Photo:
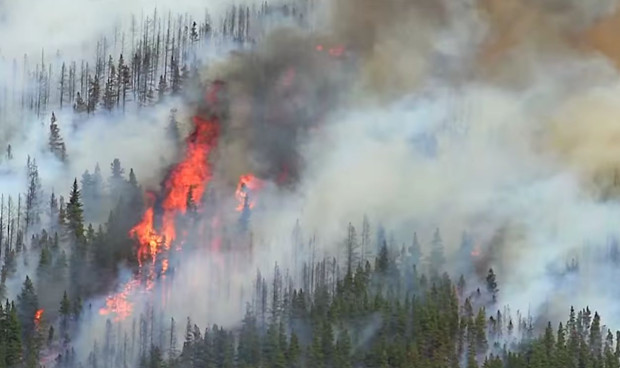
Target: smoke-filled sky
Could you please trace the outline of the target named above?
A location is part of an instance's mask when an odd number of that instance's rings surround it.
[[[611,325],[619,325],[620,293],[610,281],[620,276],[603,258],[611,239],[620,237],[620,209],[611,187],[620,164],[620,75],[620,49],[614,39],[620,29],[617,1],[489,0],[450,1],[328,0],[318,3],[315,31],[276,32],[257,44],[255,54],[236,56],[210,68],[204,75],[230,81],[231,126],[247,127],[259,120],[256,106],[268,110],[290,106],[293,112],[303,111],[322,120],[319,129],[304,131],[284,145],[275,130],[248,129],[249,134],[226,136],[219,148],[221,161],[215,164],[224,181],[268,164],[257,159],[295,153],[301,157],[299,181],[292,191],[268,186],[258,194],[260,205],[251,224],[258,246],[253,264],[226,280],[241,303],[240,284],[248,287],[257,267],[270,269],[276,259],[286,267],[291,253],[290,233],[297,218],[308,235],[316,232],[325,251],[337,254],[348,222],[360,223],[364,213],[393,232],[398,242],[408,242],[415,230],[427,245],[435,228],[440,227],[449,256],[457,249],[463,231],[469,231],[484,255],[485,265],[497,269],[501,302],[518,309],[563,316],[568,303],[598,309]],[[202,12],[202,2],[188,0],[171,2],[113,1],[52,2],[29,0],[1,3],[2,54],[15,55],[44,47],[79,53],[83,44],[129,14],[174,6],[175,11]],[[165,163],[174,155],[161,148],[170,145],[161,132],[167,107],[151,119],[141,116],[130,121],[117,121],[119,129],[111,128],[108,120],[95,121],[68,145],[69,157],[79,157],[74,171],[90,168],[100,160],[104,166],[115,156],[128,161],[142,179],[156,182]],[[220,294],[213,277],[192,277],[217,262],[204,256],[183,260],[174,282],[171,308],[182,317],[191,312],[209,316],[209,322],[236,321]],[[313,57],[317,41],[346,47],[345,68]],[[291,66],[302,84],[301,100],[278,100],[284,95],[276,88]],[[551,271],[574,257],[580,260],[579,274],[564,279]],[[13,143],[24,153],[46,138]],[[92,153],[93,143],[110,142],[110,149]],[[281,151],[255,145],[256,141],[283,145]],[[471,260],[451,258],[452,270]],[[334,97],[335,103],[325,109],[324,96]],[[185,299],[193,298],[192,311],[185,310]],[[57,170],[51,157],[44,170]],[[212,290],[196,296],[193,290]]]

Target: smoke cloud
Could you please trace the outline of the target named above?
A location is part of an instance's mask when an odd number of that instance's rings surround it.
[[[555,317],[563,316],[567,303],[599,309],[615,326],[618,307],[616,292],[595,287],[616,273],[604,260],[617,236],[618,203],[608,199],[617,184],[615,144],[618,126],[616,115],[618,78],[613,51],[603,42],[616,17],[616,2],[606,1],[585,7],[580,3],[523,1],[474,3],[465,17],[443,2],[428,4],[422,2],[366,4],[371,11],[360,12],[365,3],[347,4],[346,0],[329,9],[335,20],[330,34],[356,53],[357,83],[346,86],[348,99],[330,114],[320,134],[312,136],[301,149],[306,166],[296,192],[283,208],[271,207],[254,222],[256,233],[268,238],[296,217],[310,231],[316,230],[326,251],[336,254],[347,223],[368,214],[372,220],[394,230],[398,239],[410,239],[415,228],[427,245],[434,229],[439,226],[449,253],[455,255],[463,230],[469,231],[482,251],[483,268],[495,267],[502,284],[501,301],[517,309]],[[570,259],[579,259],[580,267],[577,275],[562,276]],[[453,266],[472,261],[452,257]],[[523,11],[524,18],[513,15]]]

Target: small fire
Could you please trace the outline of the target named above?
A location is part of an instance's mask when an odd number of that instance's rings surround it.
[[[35,313],[34,318],[34,322],[37,327],[39,326],[44,312],[44,309],[38,309]]]
[[[249,191],[253,191],[261,188],[263,184],[262,181],[251,174],[245,174],[247,175],[242,175],[240,179],[236,189],[235,196],[239,203],[236,209],[237,211],[241,212],[247,205],[249,209],[254,208],[256,201],[248,197]]]

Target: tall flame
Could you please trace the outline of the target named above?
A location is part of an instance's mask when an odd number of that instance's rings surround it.
[[[142,272],[142,261],[150,255],[154,266],[158,254],[168,250],[177,237],[175,222],[177,215],[186,213],[191,200],[195,204],[201,201],[212,174],[209,157],[215,146],[219,130],[217,119],[203,119],[199,117],[193,117],[194,129],[191,135],[186,139],[186,151],[182,160],[174,166],[164,184],[164,194],[161,206],[161,225],[158,230],[156,224],[156,199],[154,193],[147,193],[148,201],[142,220],[129,231],[130,236],[137,239],[139,247],[137,253],[140,268]],[[107,296],[105,306],[98,311],[102,315],[116,314],[115,320],[121,320],[131,315],[133,306],[128,297],[140,286],[139,279],[134,279],[125,285],[121,292]],[[147,280],[146,289],[153,289],[153,274],[152,269]],[[162,259],[161,275],[165,274],[169,266],[167,259]],[[211,91],[207,98],[213,98],[216,92]]]
[[[177,236],[175,225],[176,216],[187,212],[189,194],[192,200],[197,203],[201,201],[207,185],[212,175],[211,168],[208,161],[210,155],[215,145],[218,132],[218,126],[216,121],[194,117],[194,130],[187,140],[187,148],[183,160],[174,167],[164,184],[165,193],[162,205],[163,214],[160,233],[155,228],[155,212],[153,200],[151,200],[144,214],[142,221],[130,230],[130,235],[137,238],[139,244],[138,257],[140,262],[149,254],[154,258],[161,251],[161,247],[168,249]]]

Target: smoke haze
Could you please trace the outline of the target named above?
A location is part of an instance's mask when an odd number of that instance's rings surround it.
[[[318,253],[339,256],[347,225],[368,215],[373,225],[388,228],[399,244],[409,241],[416,230],[423,244],[429,244],[434,230],[440,228],[449,260],[448,271],[466,269],[472,260],[456,256],[463,230],[471,234],[482,255],[477,261],[482,269],[495,268],[500,284],[500,303],[553,318],[563,315],[567,303],[596,309],[617,327],[620,291],[610,281],[620,276],[606,258],[612,240],[620,238],[617,171],[620,167],[620,75],[620,50],[613,41],[620,24],[617,1],[471,0],[457,5],[449,1],[343,0],[316,4],[313,30],[289,27],[274,30],[249,50],[223,55],[200,72],[204,83],[219,79],[226,84],[226,115],[213,164],[219,206],[230,211],[221,218],[236,220],[234,190],[240,176],[251,172],[268,183],[256,193],[258,203],[250,222],[254,254],[250,260],[224,274],[222,264],[234,263],[251,240],[233,235],[231,249],[217,256],[200,250],[208,241],[198,236],[185,241],[197,249],[171,257],[175,275],[157,285],[152,295],[164,295],[164,303],[137,296],[136,311],[151,303],[164,307],[181,321],[189,314],[200,323],[236,324],[246,301],[250,298],[257,269],[270,270],[275,262],[295,274],[299,258],[310,259],[310,249],[293,249],[291,230],[298,220],[308,238],[316,233]],[[69,189],[69,179],[100,162],[103,168],[119,156],[127,168],[133,167],[144,186],[155,189],[178,154],[164,129],[172,102],[147,114],[96,118],[72,131],[70,113],[58,115],[67,144],[70,167],[64,170],[52,156],[37,155],[46,187]],[[43,39],[47,48],[80,54],[83,42],[108,31],[107,25],[131,12],[167,11],[170,1],[81,2],[78,6],[53,4],[56,9],[69,9],[87,20],[88,30],[68,21],[74,14],[51,11],[41,1],[0,2],[1,31],[5,40],[19,40],[0,46],[3,54],[12,55],[39,49]],[[17,171],[34,147],[46,147],[46,126],[32,123],[15,146]],[[105,323],[95,315],[83,328],[84,346],[90,347]],[[203,12],[203,5],[195,1],[175,1],[175,11]],[[1,180],[14,193],[25,186],[16,174]],[[326,49],[344,47],[344,57],[332,57],[317,49],[318,44]],[[570,259],[579,259],[579,273],[562,276]],[[32,10],[34,29],[19,21],[21,13]],[[210,231],[212,218],[205,216],[196,225]],[[277,180],[284,171],[291,177],[292,185],[283,185]],[[191,117],[196,106],[187,103],[180,115]],[[466,276],[478,283],[480,277],[473,272]]]

